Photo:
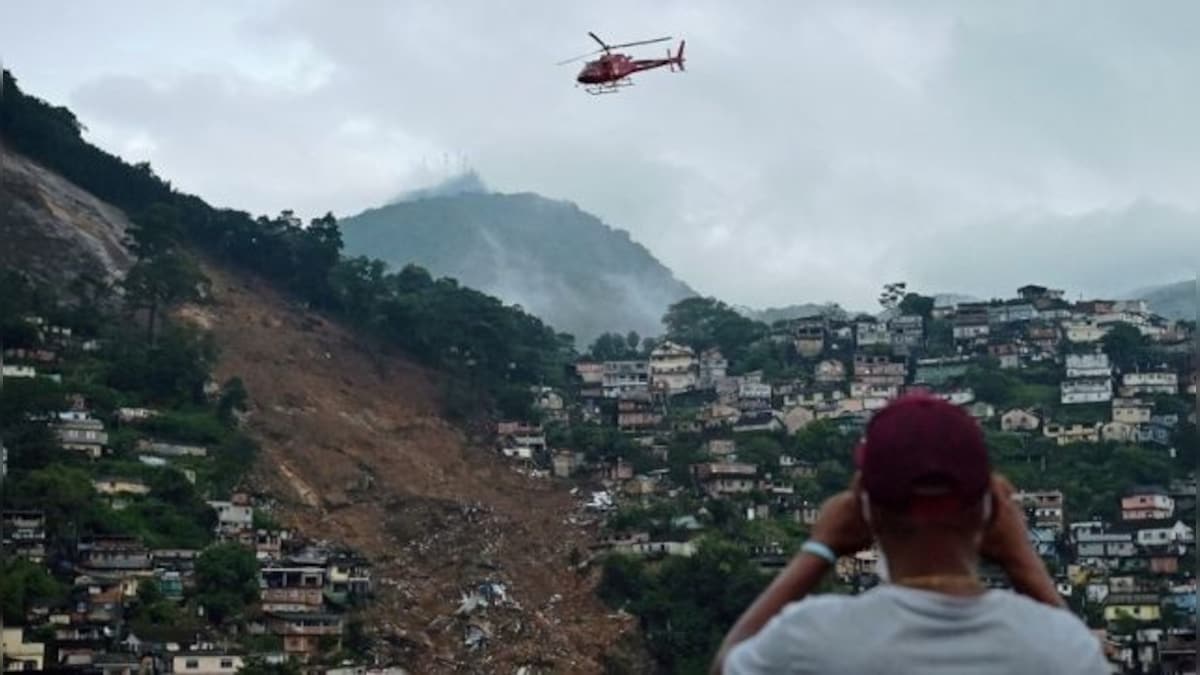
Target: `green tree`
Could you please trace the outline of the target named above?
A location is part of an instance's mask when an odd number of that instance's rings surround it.
[[[35,603],[53,603],[66,598],[66,588],[51,576],[44,567],[21,559],[10,559],[5,561],[0,561],[0,613],[9,625],[20,625],[26,620],[26,614]]]
[[[94,528],[104,511],[98,499],[89,473],[79,468],[55,464],[31,472],[10,488],[13,501],[19,506],[40,509],[45,512],[48,534],[53,538],[62,540]]]
[[[641,339],[639,335],[636,331],[630,331],[626,336],[626,341],[627,351],[631,353],[637,353],[641,344]]]
[[[935,302],[933,297],[921,295],[917,293],[908,292],[899,303],[898,308],[904,314],[919,315],[928,321],[931,317]]]
[[[235,543],[225,543],[209,547],[198,556],[195,564],[196,596],[197,602],[204,607],[210,621],[219,624],[241,615],[247,606],[255,602],[259,596],[259,566],[253,550]]]
[[[669,339],[688,345],[697,350],[701,350],[716,346],[731,361],[731,365],[735,370],[739,368],[744,357],[750,347],[768,334],[768,328],[765,324],[746,318],[727,305],[713,298],[692,297],[678,302],[670,306],[663,319]]]
[[[1101,342],[1104,351],[1112,361],[1114,365],[1122,370],[1133,370],[1146,355],[1148,340],[1135,326],[1124,322],[1117,322],[1111,326],[1108,332],[1102,337]]]
[[[638,347],[636,343],[631,345],[627,337],[636,337],[636,333],[632,333],[628,336],[623,336],[617,333],[602,333],[595,339],[589,349],[590,356],[595,360],[602,361],[627,359],[636,357],[638,353]]]
[[[887,284],[884,286],[879,297],[879,303],[884,310],[895,310],[906,294],[907,282],[896,282]]]
[[[154,257],[138,260],[127,274],[124,285],[129,301],[133,307],[147,310],[147,341],[152,345],[156,344],[157,330],[164,309],[176,303],[199,298],[199,286],[207,280],[189,258],[177,252],[170,251],[159,254]]]
[[[163,594],[157,580],[152,578],[140,581],[136,595],[129,612],[130,619],[135,625],[162,626],[174,626],[182,619],[182,614],[178,606]]]
[[[653,571],[641,560],[616,556],[606,559],[599,591],[602,598],[614,606],[623,607],[639,617],[649,648],[665,672],[678,673],[703,672],[726,631],[766,584],[768,579],[761,573],[741,547],[730,543],[702,540],[695,555],[690,557],[668,557]]]

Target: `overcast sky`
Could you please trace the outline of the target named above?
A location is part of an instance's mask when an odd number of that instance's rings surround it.
[[[436,179],[446,158],[464,156],[496,191],[531,191],[571,201],[628,231],[699,292],[754,306],[829,300],[867,309],[885,281],[906,280],[916,289],[999,296],[1028,280],[1064,286],[1073,294],[1110,294],[1191,276],[1200,262],[1200,120],[1200,2],[1162,0],[1150,6],[1118,0],[967,2],[594,2],[296,1],[6,0],[0,10],[0,56],[28,91],[71,107],[88,127],[90,140],[131,160],[150,160],[160,175],[218,205],[268,212],[351,215]],[[577,65],[557,67],[553,63],[591,48],[588,29],[616,42],[669,35],[687,38],[688,73],[650,72],[618,96],[591,97],[572,86]],[[640,53],[658,57],[662,44]]]

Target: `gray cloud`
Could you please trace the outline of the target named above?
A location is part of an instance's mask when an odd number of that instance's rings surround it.
[[[1200,66],[1200,46],[1186,32],[1200,21],[1200,6],[1184,1],[1158,3],[1152,12],[1123,2],[815,3],[716,2],[480,3],[456,10],[440,2],[359,2],[350,9],[315,0],[195,4],[189,13],[147,2],[53,3],[11,2],[0,32],[5,55],[27,88],[69,103],[90,126],[94,140],[133,159],[149,158],[163,175],[217,203],[255,210],[354,213],[428,180],[444,154],[465,154],[492,187],[569,199],[631,233],[696,288],[741,304],[766,305],[831,299],[869,307],[881,282],[902,278],[929,289],[995,294],[1036,277],[1088,293],[1109,293],[1163,280],[1194,267],[1200,196],[1192,186],[1200,168],[1200,92],[1193,83]],[[574,71],[550,64],[588,48],[587,29],[620,40],[670,34],[688,38],[688,74],[648,73],[621,96],[591,98],[571,86]],[[31,36],[51,31],[58,48]]]

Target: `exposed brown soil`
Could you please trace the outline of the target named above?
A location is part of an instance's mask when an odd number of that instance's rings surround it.
[[[580,509],[565,484],[520,475],[493,452],[474,444],[441,417],[439,377],[394,355],[383,354],[338,325],[283,298],[259,281],[208,265],[205,270],[213,282],[213,305],[186,307],[179,315],[213,330],[221,349],[217,378],[242,377],[253,402],[246,426],[264,449],[249,481],[252,488],[279,501],[278,518],[308,536],[342,542],[361,551],[373,561],[379,597],[366,615],[385,653],[413,672],[515,673],[524,666],[527,673],[592,673],[604,671],[605,655],[632,627],[628,617],[613,614],[594,596],[595,575],[577,573],[569,563],[573,548],[585,553],[592,535],[588,528],[568,522]],[[501,582],[512,600],[456,617],[462,595],[484,581]],[[465,644],[467,635],[491,636],[473,650]]]

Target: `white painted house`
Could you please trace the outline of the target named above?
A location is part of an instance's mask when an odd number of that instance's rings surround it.
[[[1081,378],[1105,378],[1111,376],[1112,370],[1108,355],[1102,352],[1091,353],[1071,354],[1066,355],[1066,377],[1070,379]]]
[[[1138,529],[1136,535],[1136,541],[1141,546],[1161,546],[1177,544],[1189,544],[1194,543],[1194,530],[1179,519],[1173,522],[1168,521],[1150,524]]]
[[[1149,372],[1131,372],[1123,374],[1121,392],[1126,395],[1157,394],[1175,395],[1179,393],[1179,381],[1178,374],[1173,371],[1151,371]]]
[[[1062,404],[1104,403],[1112,400],[1113,396],[1112,380],[1108,378],[1090,378],[1063,381],[1060,386],[1061,394],[1060,400]]]
[[[649,355],[649,379],[652,387],[672,394],[695,390],[699,380],[699,364],[694,351],[689,347],[666,341],[657,346]]]

